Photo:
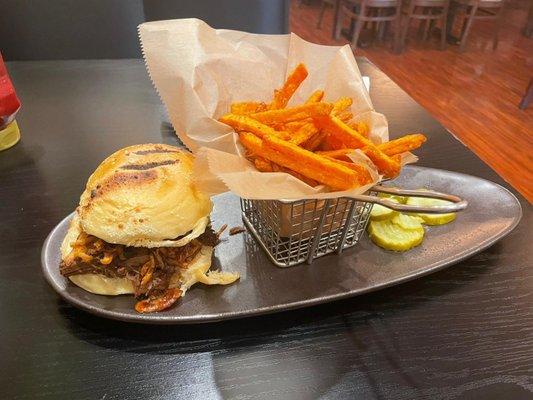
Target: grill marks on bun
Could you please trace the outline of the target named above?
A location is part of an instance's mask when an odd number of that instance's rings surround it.
[[[112,191],[122,185],[132,186],[137,184],[141,185],[156,180],[158,175],[156,171],[149,170],[136,173],[123,173],[117,172],[110,176],[101,183],[96,186],[96,188],[92,189],[90,193],[90,199],[93,200],[104,195],[108,192]],[[83,208],[89,208],[94,202],[90,201]]]
[[[152,149],[136,151],[135,150],[134,154],[139,155],[157,154],[172,153],[176,153],[179,151],[164,149],[159,146],[156,146]]]
[[[101,163],[88,180],[85,190],[81,197],[78,211],[82,228],[87,233],[110,243],[141,247],[177,247],[185,245],[204,231],[211,208],[211,203],[209,197],[196,189],[192,175],[194,159],[191,153],[176,147],[163,144],[143,144],[126,147],[112,154]],[[190,231],[194,232],[178,240],[168,240],[185,234]]]
[[[141,164],[133,164],[125,165],[120,167],[121,170],[137,170],[139,171],[143,170],[147,170],[155,168],[166,165],[178,164],[179,160],[164,160],[162,161],[148,162]]]

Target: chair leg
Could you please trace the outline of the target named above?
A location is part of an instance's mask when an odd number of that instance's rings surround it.
[[[355,52],[357,47],[358,41],[362,28],[364,24],[361,20],[357,19],[355,25],[354,31],[351,42],[351,47],[354,52]]]
[[[380,21],[378,24],[378,35],[379,41],[382,43],[384,41],[385,35],[386,25],[386,21]],[[378,16],[384,16],[385,10],[383,9],[379,9],[378,14]]]
[[[343,14],[343,2],[344,1],[340,0],[340,4],[337,5],[339,8],[337,12],[335,23],[335,32],[334,37],[337,41],[341,38],[342,24],[344,15]]]
[[[529,83],[526,93],[522,99],[519,105],[519,108],[523,110],[523,109],[527,108],[527,107],[532,100],[533,102],[533,78],[532,78]]]
[[[446,18],[446,36],[451,38],[453,29],[454,21],[457,11],[457,7],[451,4],[446,12],[447,17]]]
[[[471,6],[470,12],[467,12],[466,19],[465,23],[462,30],[461,35],[459,47],[459,51],[462,52],[465,50],[466,45],[466,41],[473,21],[475,15],[477,11],[477,5],[473,5],[475,6]]]
[[[401,40],[401,2],[397,7],[395,19],[393,22],[394,26],[394,35],[393,52],[397,54],[400,54],[403,50]]]
[[[499,33],[501,26],[503,18],[503,5],[498,12],[498,15],[496,20],[495,21],[494,35],[493,40],[493,50],[496,50],[498,45],[499,37]]]
[[[448,22],[447,24],[448,18],[448,9],[444,8],[441,18],[442,22],[441,31],[441,37],[440,50],[445,50],[446,48],[446,43],[448,27]]]
[[[404,25],[403,30],[401,36],[401,44],[402,50],[405,49],[407,33],[408,33],[409,27],[411,21],[411,17],[414,11],[414,7],[412,3],[412,1],[407,12],[407,16],[406,16]]]
[[[316,27],[317,29],[321,29],[321,27],[327,4],[324,0],[322,0],[321,8],[319,14],[317,23]]]

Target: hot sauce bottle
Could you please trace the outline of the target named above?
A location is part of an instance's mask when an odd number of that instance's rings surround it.
[[[17,143],[20,139],[20,132],[15,117],[21,105],[8,74],[1,53],[0,55],[0,151],[11,147]]]

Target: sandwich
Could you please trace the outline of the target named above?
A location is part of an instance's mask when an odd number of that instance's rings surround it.
[[[213,231],[209,218],[212,207],[210,198],[196,188],[192,178],[193,157],[191,153],[172,146],[161,144],[144,144],[128,147],[117,151],[102,162],[90,177],[88,181],[61,247],[60,273],[78,286],[89,292],[101,295],[133,294],[137,300],[134,308],[141,313],[161,311],[170,307],[193,285],[198,282],[206,284],[230,284],[239,278],[239,274],[209,270],[214,246],[219,242],[218,234]]]

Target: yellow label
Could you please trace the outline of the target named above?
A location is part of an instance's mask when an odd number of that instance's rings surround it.
[[[20,139],[20,133],[18,125],[16,120],[11,123],[3,130],[0,131],[0,151],[7,149],[15,145]]]

